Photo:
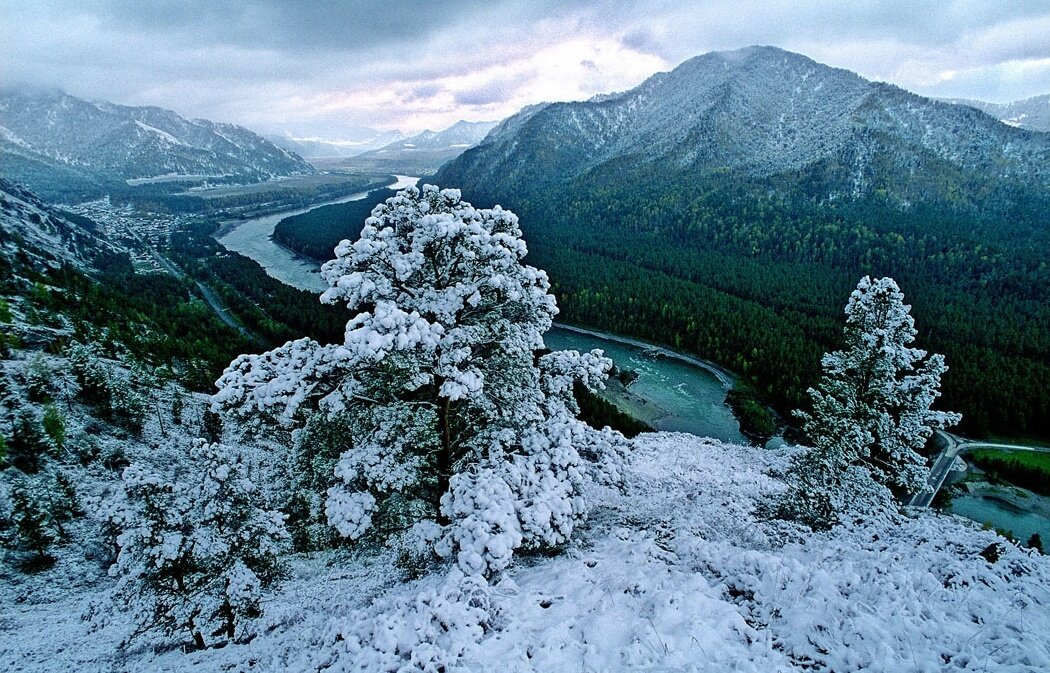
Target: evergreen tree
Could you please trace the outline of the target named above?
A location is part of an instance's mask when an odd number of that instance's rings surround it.
[[[23,543],[35,551],[40,558],[47,558],[47,548],[58,540],[58,531],[48,506],[48,501],[36,482],[29,479],[19,479],[14,484],[11,492],[12,518],[17,534]]]
[[[54,373],[48,365],[42,354],[38,353],[30,362],[25,371],[25,381],[29,399],[38,402],[46,401],[51,399],[55,390]]]
[[[90,402],[107,404],[110,396],[110,374],[99,358],[96,349],[91,346],[75,343],[67,349],[67,357],[79,388],[80,395]]]
[[[561,544],[585,512],[581,489],[586,475],[616,474],[623,444],[622,435],[593,431],[575,418],[574,381],[600,387],[612,363],[599,354],[555,353],[536,358],[557,309],[545,273],[522,263],[526,250],[515,215],[500,208],[479,211],[460,199],[459,191],[427,187],[402,191],[374,209],[356,242],[342,241],[321,273],[331,287],[322,296],[323,302],[345,304],[351,313],[342,345],[322,346],[306,338],[261,355],[238,357],[219,380],[214,405],[250,417],[264,416],[292,426],[301,407],[345,422],[351,440],[334,467],[335,483],[327,490],[326,518],[345,538],[358,539],[371,529],[382,535],[406,530],[442,556],[455,558],[466,572],[486,574],[506,566],[515,547]]]
[[[330,418],[322,413],[311,413],[303,427],[294,431],[287,468],[285,501],[289,519],[289,525],[297,550],[311,550],[331,545],[338,537],[332,527],[328,525],[325,508],[328,489],[336,483],[335,467],[341,455],[352,447],[352,434],[350,428],[351,420],[341,413]]]
[[[51,453],[53,446],[42,427],[41,420],[34,409],[30,407],[22,410],[15,416],[12,426],[11,439],[9,443],[7,457],[10,464],[26,473],[34,473],[39,471],[46,456]]]
[[[67,436],[65,420],[61,411],[53,404],[49,404],[45,406],[42,418],[42,427],[54,447],[60,450],[64,448]]]
[[[786,509],[809,524],[832,523],[836,513],[847,510],[876,511],[889,505],[891,494],[903,495],[926,490],[928,473],[925,458],[918,453],[936,430],[959,422],[960,414],[934,411],[930,407],[939,395],[940,378],[947,369],[943,356],[910,347],[916,334],[909,307],[895,282],[889,278],[874,280],[864,276],[846,306],[845,349],[827,354],[822,359],[824,374],[816,389],[809,389],[813,410],[799,413],[805,434],[813,443],[812,450],[796,459],[792,469],[792,488],[785,502]]]
[[[111,526],[118,531],[119,554],[110,574],[120,576],[119,591],[135,608],[142,629],[158,626],[172,633],[187,629],[198,647],[206,647],[205,636],[222,636],[232,640],[242,619],[258,616],[262,587],[277,579],[281,570],[279,558],[288,541],[282,514],[258,507],[255,487],[247,477],[244,466],[227,447],[198,440],[191,452],[195,465],[184,482],[169,483],[133,464],[123,472],[126,504],[110,514]]]

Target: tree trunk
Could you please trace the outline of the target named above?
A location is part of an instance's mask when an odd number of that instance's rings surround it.
[[[437,523],[443,526],[451,523],[451,519],[446,516],[440,509],[440,499],[449,489],[453,464],[451,431],[450,426],[450,412],[451,400],[439,398],[438,407],[438,428],[440,436],[441,446],[436,459],[437,477],[437,501],[436,506],[437,514],[436,518]]]

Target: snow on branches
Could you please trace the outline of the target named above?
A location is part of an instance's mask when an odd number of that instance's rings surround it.
[[[321,295],[322,302],[347,305],[350,315],[342,344],[323,346],[304,338],[265,354],[237,358],[219,380],[213,408],[294,426],[303,411],[320,411],[333,423],[345,424],[351,439],[336,464],[325,507],[328,522],[346,537],[399,534],[432,521],[424,537],[437,554],[456,559],[463,573],[489,575],[506,567],[516,547],[563,544],[585,512],[582,490],[589,477],[615,483],[622,471],[625,440],[614,431],[594,431],[578,420],[573,385],[601,386],[612,364],[598,352],[536,355],[557,311],[546,274],[522,262],[527,252],[515,214],[500,208],[477,209],[461,199],[458,191],[427,186],[403,190],[374,209],[356,242],[342,241],[321,274],[331,287]]]
[[[846,511],[873,512],[889,509],[892,491],[901,494],[920,492],[927,488],[928,469],[925,458],[918,453],[934,432],[959,422],[960,414],[929,409],[939,394],[940,378],[947,369],[943,356],[910,347],[917,333],[904,296],[893,279],[863,277],[846,305],[845,349],[826,354],[822,360],[824,374],[816,389],[809,390],[813,402],[811,412],[798,412],[805,433],[814,443],[814,449],[798,458],[792,470],[794,486],[787,496],[787,509],[810,524],[825,525],[834,522],[836,514]]]
[[[113,508],[108,518],[117,531],[118,559],[109,572],[119,578],[118,592],[140,611],[136,616],[143,630],[159,626],[171,634],[186,629],[200,648],[206,646],[205,635],[220,635],[232,640],[239,622],[259,614],[262,587],[277,578],[281,570],[280,555],[288,544],[282,513],[259,508],[255,486],[247,477],[243,465],[227,447],[197,440],[190,454],[197,466],[184,481],[169,482],[133,463],[123,473],[125,500]]]

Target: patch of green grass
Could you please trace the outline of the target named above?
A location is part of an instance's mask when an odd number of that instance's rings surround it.
[[[1017,450],[989,449],[972,450],[967,456],[970,461],[986,472],[992,481],[1002,481],[1046,495],[1050,495],[1050,453]]]
[[[988,460],[1007,461],[1014,461],[1028,468],[1045,471],[1050,475],[1050,453],[1032,451],[997,449],[978,449],[968,453],[975,462]]]

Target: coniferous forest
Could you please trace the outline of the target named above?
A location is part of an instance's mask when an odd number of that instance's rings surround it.
[[[0,99],[0,638],[0,671],[357,671],[470,673],[636,671],[1050,671],[1050,390],[1050,124],[1044,10],[959,3],[765,3],[453,3],[436,13],[406,2],[363,13],[358,3],[215,3],[191,13],[103,0],[67,13],[45,3],[9,3]],[[827,64],[791,50],[803,43]]]
[[[760,398],[784,411],[799,407],[818,374],[821,354],[838,346],[841,303],[862,274],[891,275],[905,288],[927,349],[945,354],[950,370],[944,381],[944,406],[963,412],[962,431],[979,436],[1050,437],[1050,392],[1043,383],[1050,377],[1050,333],[1038,326],[1050,324],[1050,305],[1045,301],[1050,275],[1044,256],[1047,234],[1033,221],[1036,207],[1023,204],[992,219],[935,206],[905,210],[878,199],[838,204],[809,203],[766,195],[725,182],[680,180],[668,187],[655,174],[624,181],[609,179],[598,187],[575,187],[518,195],[481,195],[521,213],[531,261],[550,273],[563,319],[661,343],[717,361],[750,379]],[[323,262],[340,239],[355,238],[373,206],[390,195],[380,189],[361,201],[325,207],[280,222],[274,239],[294,250]]]
[[[798,408],[818,374],[821,354],[837,346],[842,302],[862,274],[889,275],[897,279],[910,301],[925,348],[945,354],[950,369],[944,380],[943,406],[963,412],[961,431],[978,436],[1050,437],[1050,335],[1044,327],[1050,323],[1050,269],[1046,261],[1048,230],[1039,224],[1036,204],[1021,203],[986,215],[939,205],[906,209],[876,198],[840,203],[816,203],[777,195],[772,185],[746,187],[709,177],[663,183],[656,170],[650,175],[586,176],[564,188],[514,195],[481,194],[474,200],[500,203],[520,213],[532,263],[548,270],[562,311],[559,318],[665,344],[709,358],[752,379],[758,392],[780,409]]]

